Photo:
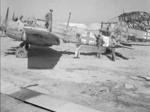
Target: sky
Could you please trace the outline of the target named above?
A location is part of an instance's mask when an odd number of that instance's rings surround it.
[[[24,15],[24,17],[29,17],[44,18],[45,14],[52,8],[54,10],[53,13],[53,18],[55,21],[59,21],[63,22],[67,21],[68,15],[70,11],[72,13],[71,18],[71,22],[95,22],[106,21],[114,17],[115,17],[124,12],[137,11],[143,11],[150,12],[150,0],[1,0],[1,7],[2,17],[3,19],[6,12],[6,9],[9,5],[10,9],[11,16],[14,11],[16,15],[21,16],[19,15]]]

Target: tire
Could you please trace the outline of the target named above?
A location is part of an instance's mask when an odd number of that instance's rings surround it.
[[[19,58],[26,58],[27,56],[27,50],[24,48],[18,48],[16,52],[16,57]]]
[[[25,47],[26,50],[29,50],[30,46],[29,44],[26,44]]]

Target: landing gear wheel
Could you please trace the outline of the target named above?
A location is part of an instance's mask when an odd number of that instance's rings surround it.
[[[25,47],[26,50],[29,50],[30,45],[28,44],[26,44]]]
[[[27,50],[24,48],[18,48],[16,51],[16,57],[21,58],[26,58],[27,56]]]

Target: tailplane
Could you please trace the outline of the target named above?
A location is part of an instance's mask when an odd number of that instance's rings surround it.
[[[9,12],[9,8],[8,6],[5,18],[1,26],[0,25],[0,30],[3,32],[5,32],[7,28],[8,24],[8,18]]]

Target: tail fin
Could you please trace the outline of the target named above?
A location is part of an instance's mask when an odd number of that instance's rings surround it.
[[[1,26],[0,24],[0,31],[5,32],[7,28],[8,24],[8,18],[9,12],[9,8],[8,6],[5,19],[2,24]]]
[[[8,24],[8,20],[9,12],[9,8],[8,6],[7,10],[4,22],[5,27],[7,28]]]

